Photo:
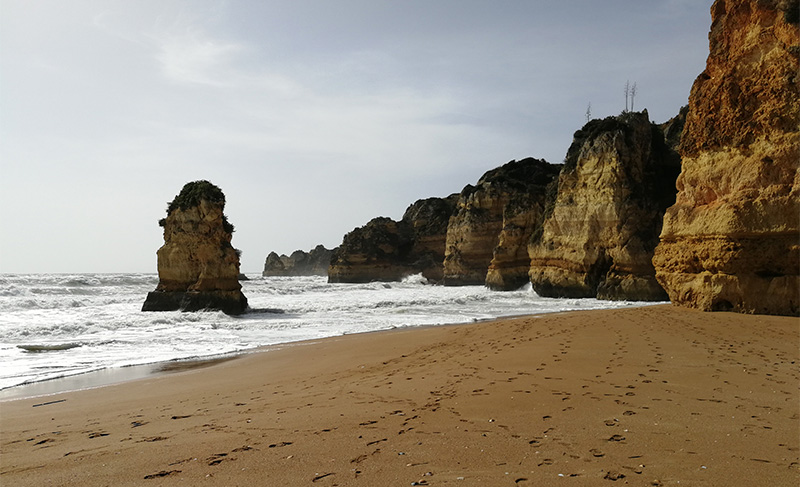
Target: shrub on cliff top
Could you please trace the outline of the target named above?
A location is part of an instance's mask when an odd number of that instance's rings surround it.
[[[618,116],[620,117],[611,116],[601,119],[594,119],[585,124],[582,128],[575,132],[573,137],[573,141],[567,151],[565,159],[565,170],[573,170],[577,165],[577,161],[581,150],[585,142],[599,137],[602,133],[620,130],[627,132],[628,126],[622,119],[623,115]]]
[[[206,180],[200,180],[185,184],[180,193],[169,204],[167,210],[168,215],[176,209],[186,210],[191,207],[196,206],[203,200],[221,204],[224,208],[225,200],[225,196],[220,188]]]
[[[171,214],[176,209],[186,210],[199,204],[202,199],[213,203],[218,203],[224,208],[225,202],[225,198],[224,194],[220,188],[206,180],[200,180],[185,184],[180,193],[168,204],[167,215]],[[228,220],[226,215],[223,215],[223,227],[226,232],[231,233],[235,232],[235,227]],[[158,223],[160,227],[164,227],[166,223],[166,219],[161,219]]]

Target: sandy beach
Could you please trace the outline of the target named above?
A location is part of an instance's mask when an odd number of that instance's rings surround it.
[[[0,483],[4,486],[208,485],[231,486],[486,486],[615,485],[796,486],[800,480],[800,322],[797,318],[697,312],[664,304],[633,309],[562,313],[455,326],[408,329],[324,339],[246,355],[209,366],[94,389],[0,402]]]

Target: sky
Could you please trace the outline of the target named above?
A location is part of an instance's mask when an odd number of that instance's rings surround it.
[[[528,156],[561,163],[574,134],[586,121],[588,107],[594,119],[618,114],[625,108],[625,81],[637,86],[634,110],[647,109],[653,122],[665,122],[687,103],[692,82],[706,66],[711,0],[227,0],[0,0],[0,273],[155,272],[166,206],[187,182],[206,179],[220,187],[227,197],[225,213],[236,228],[232,244],[243,251],[241,270],[258,274],[268,253],[338,246],[346,233],[380,215],[400,219],[408,206],[418,199],[458,192],[490,169]]]

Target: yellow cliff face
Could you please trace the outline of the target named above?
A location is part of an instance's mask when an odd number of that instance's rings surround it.
[[[225,231],[223,224],[223,211],[221,205],[203,200],[199,205],[186,210],[176,209],[167,217],[164,229],[164,244],[158,251],[158,269],[160,281],[157,289],[163,291],[237,291],[242,288],[238,281],[239,269],[239,258],[231,244],[231,234]]]
[[[672,201],[677,165],[677,155],[665,146],[662,132],[650,123],[647,112],[629,113],[590,122],[578,132],[558,181],[558,192],[549,214],[543,223],[540,236],[532,240],[529,248],[531,281],[535,291],[544,297],[596,297],[600,298],[650,301],[665,300],[666,294],[656,281],[654,269],[651,262],[664,210]]]
[[[247,307],[247,301],[241,291],[241,285],[238,280],[240,269],[238,252],[231,245],[233,229],[224,216],[224,194],[217,188],[204,180],[187,184],[170,206],[167,217],[161,221],[164,231],[164,245],[157,251],[159,283],[155,291],[149,293],[142,311],[151,311],[216,309],[231,314],[243,313]]]
[[[455,215],[451,217],[447,230],[444,265],[444,285],[473,285],[484,284],[492,257],[493,249],[497,246],[503,223],[503,209],[508,200],[508,194],[489,183],[481,185],[471,194],[463,194],[458,203]]]
[[[449,220],[446,237],[443,279],[445,285],[485,285],[494,290],[509,290],[516,289],[528,282],[527,270],[531,266],[526,249],[532,232],[541,224],[547,188],[558,176],[562,166],[531,158],[513,161],[485,173],[475,186],[466,186],[459,196],[456,208]]]
[[[713,20],[710,35],[710,51],[706,68],[692,86],[686,125],[681,142],[682,170],[677,182],[678,193],[675,204],[665,214],[661,239],[653,260],[659,280],[674,303],[706,310],[732,310],[751,313],[800,315],[800,153],[800,107],[798,61],[800,54],[800,37],[796,21],[787,10],[791,2],[760,2],[745,0],[716,1],[711,10]]]
[[[502,222],[502,227],[497,245],[494,249],[492,258],[486,276],[485,286],[495,290],[513,290],[530,281],[528,275],[530,267],[530,259],[528,255],[528,244],[532,233],[535,227],[541,225],[543,217],[545,197],[544,191],[536,194],[515,195],[504,208]]]

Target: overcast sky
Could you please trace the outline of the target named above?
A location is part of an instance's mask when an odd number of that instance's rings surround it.
[[[687,101],[693,79],[704,69],[712,0],[480,0],[229,0],[0,0],[0,272],[156,272],[156,251],[164,242],[157,221],[165,215],[166,205],[188,181],[207,179],[219,186],[227,196],[226,213],[236,228],[232,244],[243,251],[242,271],[257,274],[270,250],[282,253],[340,244],[345,233],[379,215],[399,219],[407,206],[417,199],[457,192],[489,170],[513,159],[533,157],[561,163],[575,131],[585,123],[588,104],[594,119],[618,114],[624,109],[624,82],[637,82],[636,109],[648,108],[651,120],[660,123],[674,116]]]

